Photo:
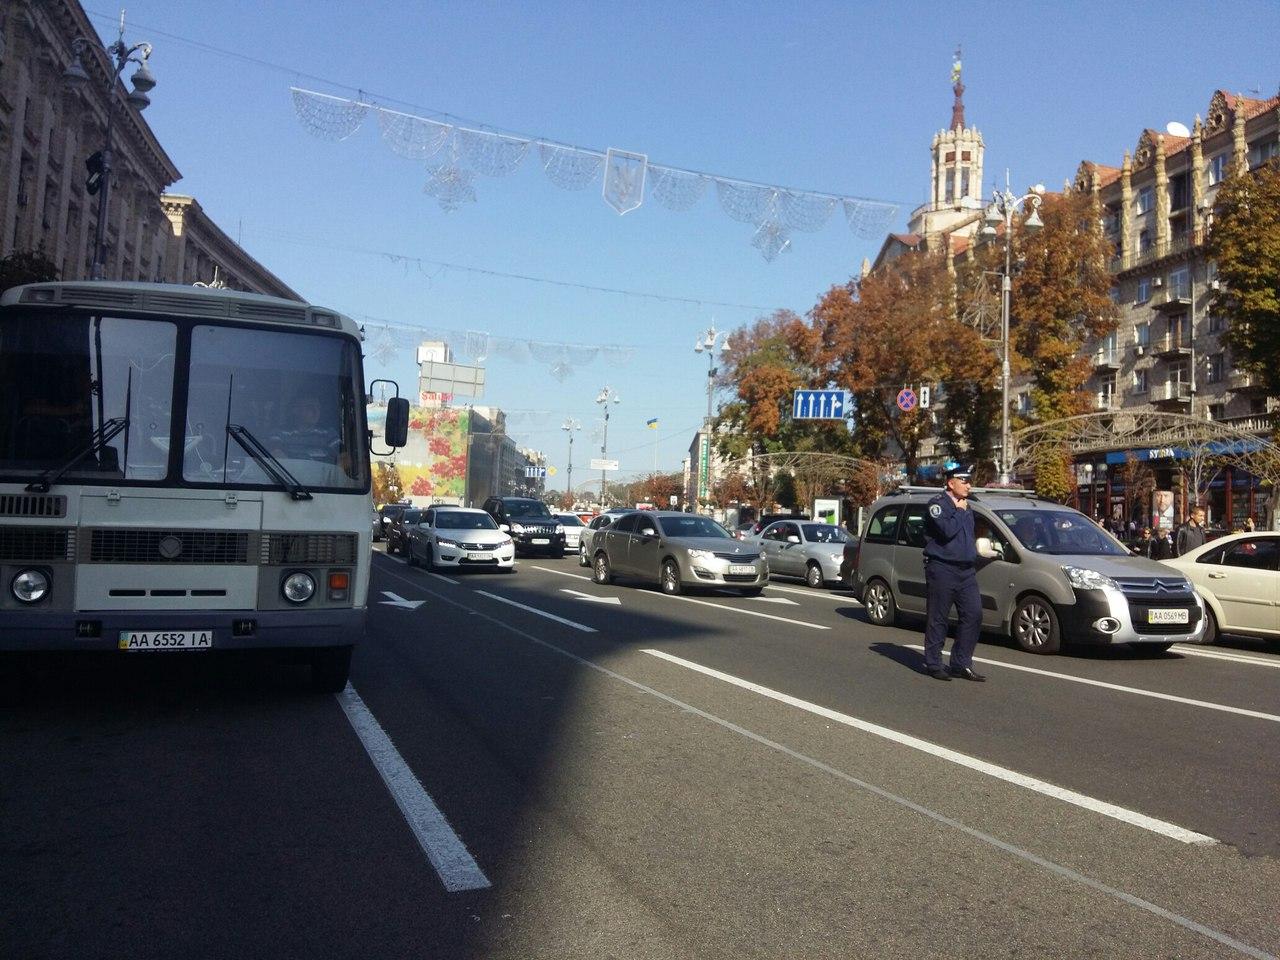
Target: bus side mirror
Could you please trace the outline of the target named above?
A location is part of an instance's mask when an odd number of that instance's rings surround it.
[[[393,448],[403,447],[407,444],[409,419],[409,401],[405,398],[398,397],[388,400],[385,428],[384,440],[387,445]]]

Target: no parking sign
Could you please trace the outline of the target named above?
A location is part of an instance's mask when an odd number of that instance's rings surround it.
[[[918,400],[916,392],[910,388],[903,388],[897,395],[896,400],[896,404],[901,411],[908,412],[912,410],[916,407]]]

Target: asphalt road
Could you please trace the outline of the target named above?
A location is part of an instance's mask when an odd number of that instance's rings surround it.
[[[988,683],[938,682],[920,674],[919,628],[875,629],[849,595],[782,583],[756,599],[717,594],[671,599],[644,585],[595,586],[573,560],[522,560],[515,575],[434,576],[376,555],[369,638],[358,650],[350,688],[338,697],[309,694],[304,669],[258,657],[8,657],[0,665],[0,957],[534,958],[851,957],[1268,957],[1280,951],[1280,657],[1260,644],[1181,649],[1150,659],[1117,650],[1041,659],[987,637],[977,653]]]

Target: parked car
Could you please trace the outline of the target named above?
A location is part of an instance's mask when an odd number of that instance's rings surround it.
[[[771,577],[775,575],[802,577],[810,587],[820,588],[829,583],[839,581],[845,543],[850,539],[842,528],[826,523],[783,520],[772,523],[750,542],[759,544],[768,562]]]
[[[539,553],[554,557],[563,556],[565,534],[563,525],[554,517],[545,503],[539,499],[520,497],[491,497],[484,501],[483,510],[490,514],[504,533],[509,533],[514,542],[517,555]]]
[[[440,568],[495,568],[511,574],[515,569],[515,546],[512,537],[499,529],[495,520],[483,510],[452,507],[433,507],[423,510],[418,522],[408,530],[408,562],[411,567],[422,563],[429,570]]]
[[[371,508],[371,525],[372,541],[376,543],[383,539],[383,529],[382,518],[379,512],[376,508]]]
[[[586,526],[577,514],[560,512],[554,515],[564,529],[564,551],[568,553],[574,553],[578,551],[582,534]]]
[[[395,503],[387,504],[378,509],[377,514],[380,521],[374,535],[374,540],[383,540],[387,538],[391,525],[396,517],[406,509],[410,508],[412,504],[405,502],[397,502]]]
[[[782,520],[807,521],[811,519],[808,513],[766,513],[759,516],[753,521],[749,537],[758,537],[766,527],[777,521]]]
[[[694,587],[734,587],[747,596],[758,596],[768,580],[768,565],[758,546],[738,542],[718,523],[709,517],[673,511],[638,511],[621,516],[594,537],[592,560],[594,582],[608,584],[616,577],[643,579],[658,583],[664,593],[677,594]]]
[[[1193,550],[1182,556],[1162,562],[1190,579],[1203,600],[1206,610],[1206,622],[1201,642],[1214,643],[1224,634],[1236,634],[1264,639],[1274,646],[1280,647],[1280,533],[1270,532],[1239,533],[1222,537]]]
[[[418,522],[423,511],[419,509],[409,507],[396,513],[387,529],[387,553],[392,554],[406,552],[408,539],[408,529]]]
[[[1205,627],[1204,606],[1187,578],[1162,563],[1135,556],[1082,513],[1026,492],[976,489],[970,498],[978,544],[977,578],[982,598],[982,629],[1011,636],[1024,651],[1047,654],[1059,651],[1064,643],[1128,645],[1145,653],[1160,653],[1176,642],[1198,642]],[[873,623],[891,626],[902,613],[922,615],[927,611],[923,551],[928,500],[941,491],[934,488],[908,487],[876,501],[854,557],[853,585]]]
[[[579,565],[585,567],[591,567],[595,540],[600,531],[610,526],[619,517],[635,511],[631,508],[611,508],[603,513],[594,517],[580,533],[579,552]]]

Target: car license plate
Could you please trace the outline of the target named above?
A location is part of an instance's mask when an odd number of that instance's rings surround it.
[[[729,567],[729,573],[737,575],[751,575],[756,573],[755,567],[751,565],[731,564]]]
[[[531,544],[538,545],[546,545],[550,543],[549,538],[535,538],[531,540]]]
[[[212,630],[178,631],[132,631],[124,630],[119,633],[118,648],[122,650],[139,651],[198,650],[212,649]]]
[[[1185,624],[1189,623],[1189,611],[1185,609],[1148,609],[1148,624]]]
[[[488,552],[467,552],[467,558],[471,560],[487,560],[492,559],[492,554]]]

